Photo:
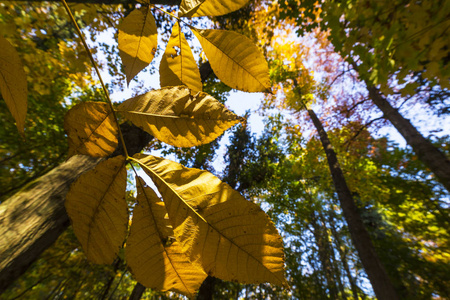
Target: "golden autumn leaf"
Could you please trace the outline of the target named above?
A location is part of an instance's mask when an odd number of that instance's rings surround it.
[[[246,4],[247,4],[249,0],[186,0],[182,0],[180,6],[180,16],[185,17],[215,16],[225,15],[241,8]]]
[[[176,87],[168,87],[152,91],[145,94],[127,100],[120,105],[117,110],[122,113],[125,117],[137,126],[148,132],[158,139],[164,142],[177,147],[190,147],[208,143],[212,141],[222,134],[225,130],[238,123],[242,119],[227,109],[218,101],[211,96],[202,92],[192,95],[189,89],[183,86]]]
[[[224,30],[205,29],[203,30],[192,28],[194,33],[198,39],[209,61],[214,72],[219,79],[230,87],[247,92],[268,92],[270,89],[270,82],[268,65],[263,55],[255,45],[246,37],[235,32]]]
[[[246,200],[237,192],[207,171],[187,168],[177,163],[160,158],[139,154],[134,156],[144,170],[153,180],[162,196],[177,239],[192,262],[200,263],[207,274],[229,281],[238,281],[242,283],[257,283],[268,282],[279,285],[287,285],[284,275],[284,257],[282,240],[273,224],[267,215],[255,204]]]
[[[114,117],[107,103],[99,102],[83,102],[76,105],[67,112],[64,121],[64,128],[68,136],[69,152],[69,157],[78,154],[82,154],[97,157],[104,157],[113,153],[117,146],[118,142],[117,138],[118,130]]]
[[[160,291],[173,291],[180,293],[189,297],[193,297],[207,275],[200,267],[192,264],[182,250],[178,242],[174,240],[174,236],[173,231],[166,216],[166,210],[164,204],[150,187],[144,186],[144,182],[141,178],[137,177],[137,200],[138,204],[134,207],[132,223],[125,250],[127,263],[132,273],[139,282],[145,286]]]
[[[125,159],[122,155],[100,162],[94,169],[83,174],[79,178],[71,187],[67,195],[65,205],[68,215],[71,220],[74,232],[78,239],[88,259],[94,263],[101,264],[111,264],[118,253],[126,235],[128,223],[128,213],[127,204],[125,200],[126,178],[127,174],[125,166]]]
[[[124,66],[128,84],[140,71],[150,64],[155,54],[157,47],[157,31],[155,19],[151,13],[150,7],[142,7],[142,8],[134,10],[126,17],[118,27],[119,31],[118,40],[120,57]]]
[[[22,63],[18,54],[14,47],[2,36],[0,34],[0,92],[1,96],[5,101],[8,108],[16,121],[16,125],[20,133],[24,136],[24,129],[28,103],[27,100],[27,78],[23,68]]]
[[[180,30],[179,22],[176,22],[172,28],[172,33],[161,61],[159,70],[161,87],[170,86],[186,85],[189,88],[194,92],[202,91],[202,85],[200,73],[190,47],[184,35]]]

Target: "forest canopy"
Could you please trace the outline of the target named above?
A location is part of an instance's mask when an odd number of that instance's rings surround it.
[[[163,1],[88,0],[38,1],[0,1],[0,143],[0,295],[6,299],[141,299],[350,299],[445,299],[450,297],[450,218],[449,214],[450,168],[449,125],[449,29],[449,1],[295,1],[235,0]],[[237,97],[244,104],[247,93],[259,93],[262,103],[240,117],[227,99]],[[248,121],[251,115],[264,119],[264,126],[257,135]],[[111,101],[123,94],[127,99]]]

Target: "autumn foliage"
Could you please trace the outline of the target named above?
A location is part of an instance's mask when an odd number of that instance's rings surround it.
[[[111,264],[121,249],[125,248],[126,261],[135,278],[147,287],[163,291],[173,291],[189,296],[194,296],[207,274],[230,281],[253,283],[269,282],[280,286],[287,285],[284,275],[284,257],[282,240],[270,218],[255,204],[244,199],[240,194],[208,172],[189,168],[165,159],[141,154],[130,157],[125,149],[124,155],[110,157],[120,142],[125,147],[118,122],[118,115],[146,131],[161,141],[177,147],[193,147],[211,142],[229,128],[242,120],[217,100],[202,91],[202,83],[195,59],[180,27],[185,26],[190,28],[199,41],[217,77],[231,87],[249,92],[262,92],[270,90],[269,69],[263,55],[247,37],[232,31],[194,28],[187,23],[190,17],[222,15],[241,8],[247,1],[207,1],[182,1],[179,14],[182,18],[169,14],[177,19],[160,64],[161,88],[129,99],[114,109],[106,93],[107,102],[83,102],[75,106],[66,114],[64,127],[69,141],[69,156],[84,155],[105,158],[94,169],[84,174],[72,185],[65,204],[76,235],[90,261],[99,264]],[[118,40],[120,54],[128,83],[153,60],[157,45],[157,28],[149,3],[142,3],[141,7],[134,10],[120,22]],[[19,132],[23,135],[27,108],[26,78],[19,56],[6,39],[0,36],[0,90],[16,122]],[[140,166],[151,178],[163,200],[136,174],[137,197],[132,215],[128,210],[126,199],[127,169],[135,172]],[[68,6],[64,3],[71,18],[73,17]]]

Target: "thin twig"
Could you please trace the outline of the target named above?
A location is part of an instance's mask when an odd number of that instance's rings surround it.
[[[70,10],[70,9],[65,0],[62,0],[64,6],[72,22],[75,27],[80,38],[87,52],[90,59],[99,78],[102,87],[106,97],[108,103],[111,110],[117,126],[119,134],[120,139],[123,146],[125,155],[127,158],[129,157],[122,133],[120,129],[120,126],[118,121],[117,116],[113,107],[112,102],[109,96],[109,94],[104,83],[99,70],[90,50],[76,21],[73,15]]]
[[[381,116],[381,117],[376,118],[372,120],[360,127],[356,133],[348,140],[345,143],[344,141],[344,145],[347,144],[346,148],[346,152],[348,152],[350,145],[351,142],[355,140],[358,135],[366,128],[368,127],[375,122],[380,120],[385,118],[383,117],[385,116]]]

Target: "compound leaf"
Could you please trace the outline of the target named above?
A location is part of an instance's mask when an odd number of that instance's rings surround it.
[[[180,293],[189,297],[193,297],[207,275],[204,272],[200,267],[190,263],[186,255],[184,254],[178,242],[174,240],[173,230],[169,223],[169,220],[165,217],[167,213],[164,204],[150,187],[144,186],[144,182],[141,178],[137,177],[137,200],[138,204],[134,207],[132,223],[129,236],[126,247],[126,257],[128,265],[137,280],[145,286],[160,291],[173,291]]]
[[[122,113],[125,117],[137,126],[148,132],[158,139],[164,142],[177,147],[191,147],[211,142],[229,128],[240,121],[242,119],[227,109],[218,101],[211,96],[202,92],[192,95],[189,89],[183,86],[176,87],[168,87],[152,91],[145,94],[127,100],[118,107],[118,111]]]
[[[104,157],[110,155],[116,149],[118,142],[117,137],[118,129],[112,113],[109,107],[106,103],[98,102],[83,102],[76,105],[67,112],[64,121],[64,128],[68,136],[69,150],[69,156],[81,154],[97,157]]]
[[[79,178],[71,187],[66,199],[65,206],[72,223],[73,229],[88,259],[93,262],[99,264],[111,264],[118,253],[126,235],[128,223],[128,215],[127,204],[125,200],[126,176],[125,159],[122,155],[100,162],[94,169],[83,174]]]
[[[136,158],[145,171],[153,180],[162,196],[177,239],[192,262],[198,262],[209,275],[230,281],[238,281],[242,283],[257,283],[268,282],[279,285],[287,285],[283,273],[284,258],[282,240],[270,219],[257,205],[244,199],[240,194],[208,172],[203,170],[187,168],[177,163],[160,158],[138,154]]]
[[[119,43],[119,53],[124,66],[128,84],[140,71],[150,64],[155,54],[157,47],[157,29],[155,20],[150,11],[150,7],[142,7],[142,8],[134,10],[125,18],[119,26],[118,45]]]
[[[270,89],[270,82],[268,65],[263,55],[255,45],[246,37],[235,32],[224,30],[205,29],[203,30],[193,28],[193,32],[198,39],[209,61],[214,72],[220,80],[229,86],[236,89],[248,92],[268,92]]]
[[[4,37],[0,35],[0,92],[2,97],[5,101],[8,108],[16,121],[16,125],[20,133],[24,136],[24,128],[27,110],[27,78],[22,65],[19,55],[15,49]]]
[[[186,85],[189,88],[194,92],[202,91],[202,83],[199,71],[191,50],[187,41],[184,35],[180,30],[179,24],[177,21],[172,28],[172,33],[161,61],[160,66],[160,79],[161,87],[170,86]]]

